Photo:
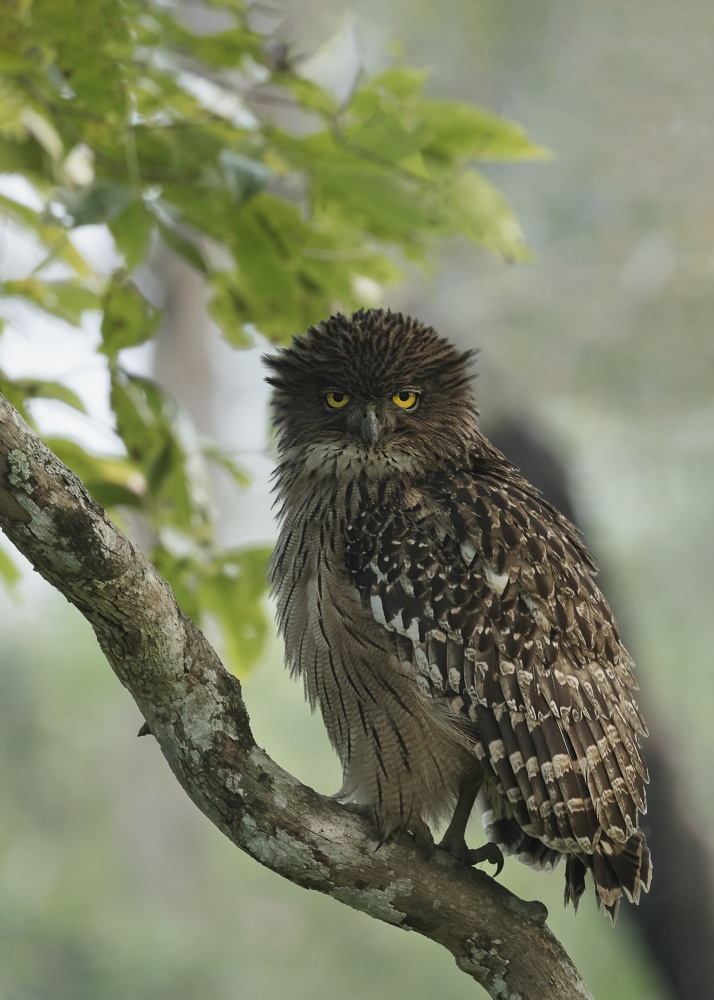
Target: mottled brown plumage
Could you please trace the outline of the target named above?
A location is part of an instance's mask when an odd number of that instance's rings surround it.
[[[593,581],[595,565],[573,526],[538,494],[480,432],[468,374],[469,357],[414,320],[387,312],[370,311],[336,316],[294,339],[292,346],[267,359],[280,457],[277,480],[282,528],[269,569],[290,668],[303,677],[310,704],[320,706],[328,734],[341,759],[345,779],[338,797],[365,806],[381,838],[407,827],[425,847],[432,843],[429,825],[456,809],[442,846],[469,863],[494,857],[494,849],[469,852],[463,840],[466,821],[475,800],[489,841],[533,867],[549,870],[567,856],[565,899],[577,905],[589,870],[598,894],[614,921],[622,890],[635,902],[650,883],[652,862],[637,820],[645,810],[646,771],[639,744],[647,729],[635,701],[632,666],[607,603]]]

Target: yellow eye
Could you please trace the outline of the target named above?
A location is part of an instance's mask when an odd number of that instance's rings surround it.
[[[350,401],[350,396],[344,393],[338,392],[330,392],[325,395],[325,401],[330,408],[338,409],[343,407]]]
[[[395,394],[392,398],[394,403],[399,407],[403,409],[411,409],[416,405],[418,397],[415,392],[406,390]]]

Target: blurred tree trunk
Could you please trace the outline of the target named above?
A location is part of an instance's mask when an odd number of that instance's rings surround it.
[[[163,388],[177,399],[190,415],[197,430],[202,434],[215,436],[214,381],[212,361],[210,354],[210,339],[217,336],[211,325],[207,309],[208,298],[206,285],[202,274],[162,244],[152,258],[152,273],[162,286],[164,310],[162,324],[156,338],[156,350],[154,358],[154,377]]]

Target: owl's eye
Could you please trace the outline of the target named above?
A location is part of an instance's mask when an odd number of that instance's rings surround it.
[[[399,407],[403,409],[410,409],[414,408],[418,400],[418,396],[415,392],[405,390],[393,395],[393,402]]]
[[[350,396],[344,393],[338,392],[330,392],[325,394],[325,401],[329,408],[338,409],[343,407],[350,401]]]

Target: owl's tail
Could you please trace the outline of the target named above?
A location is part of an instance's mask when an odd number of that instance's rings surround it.
[[[590,871],[594,880],[598,905],[603,904],[614,925],[618,912],[623,890],[630,902],[639,903],[641,891],[648,892],[651,884],[652,866],[650,852],[644,835],[638,831],[623,843],[612,841],[606,834],[602,835],[593,854],[570,855],[567,859],[566,870],[565,903],[572,902],[575,910],[585,887],[585,871]]]
[[[595,883],[597,904],[604,906],[614,925],[623,891],[631,902],[638,903],[642,891],[649,892],[652,874],[652,864],[649,849],[644,835],[638,830],[624,843],[613,840],[602,832],[593,853],[567,854],[524,832],[514,818],[504,815],[492,802],[484,785],[480,791],[477,800],[487,839],[497,844],[504,855],[510,855],[532,868],[548,872],[556,867],[562,856],[566,857],[565,885],[564,900],[566,905],[570,902],[576,910],[580,899],[584,892],[586,871],[590,872]]]

